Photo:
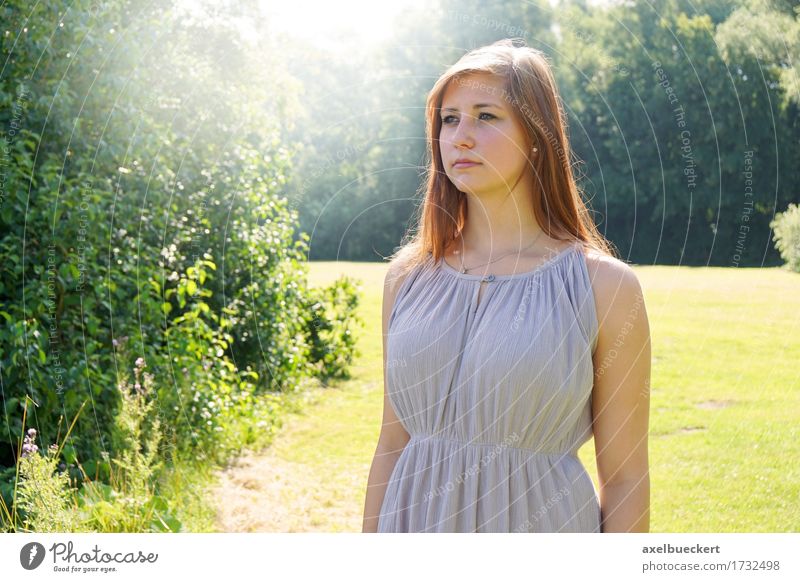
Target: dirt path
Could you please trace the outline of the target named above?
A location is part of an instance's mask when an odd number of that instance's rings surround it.
[[[366,263],[316,262],[311,264],[310,284],[326,285],[342,274],[357,278],[360,295],[359,313],[366,325],[357,331],[359,356],[351,371],[352,379],[336,387],[312,391],[313,399],[302,413],[289,415],[272,445],[262,453],[244,456],[230,469],[216,474],[219,478],[212,497],[217,512],[216,527],[221,532],[360,532],[369,469],[379,434],[383,402],[383,377],[381,343],[381,304],[386,265]]]
[[[253,454],[242,457],[229,469],[218,473],[219,481],[212,493],[216,506],[218,531],[226,532],[361,532],[363,505],[369,466],[377,437],[379,420],[369,411],[380,410],[380,393],[378,384],[355,379],[338,388],[328,388],[315,393],[318,399],[315,404],[309,405],[303,414],[295,414],[288,417],[282,430],[270,447],[260,454]]]

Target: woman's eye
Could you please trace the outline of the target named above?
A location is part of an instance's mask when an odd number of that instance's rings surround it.
[[[451,115],[443,118],[442,119],[442,123],[444,124],[448,124],[451,122],[447,120],[453,119],[456,117]],[[492,119],[496,117],[495,116],[487,112],[483,112],[479,114],[479,119],[484,115],[488,116],[488,119]]]

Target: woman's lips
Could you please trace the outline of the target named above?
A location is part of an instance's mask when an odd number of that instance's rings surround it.
[[[458,169],[467,168],[479,165],[481,164],[474,162],[460,162],[455,164],[454,163],[453,167]]]

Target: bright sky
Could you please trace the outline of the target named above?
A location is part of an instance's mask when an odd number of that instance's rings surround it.
[[[428,0],[260,0],[262,9],[265,13],[274,14],[274,25],[277,30],[285,31],[324,47],[338,44],[336,38],[346,31],[345,38],[349,40],[376,41],[386,38],[392,30],[394,20],[410,7],[421,7],[431,4]],[[609,0],[590,0],[591,4],[602,4]],[[560,0],[548,0],[551,6],[556,7]]]
[[[368,41],[377,41],[387,36],[392,29],[394,18],[410,7],[417,7],[425,4],[425,0],[393,0],[389,1],[363,0],[340,0],[333,2],[329,0],[291,0],[285,1],[261,0],[261,6],[264,13],[273,15],[272,19],[276,29],[313,42],[322,46],[337,42],[336,37],[345,33],[347,38]]]
[[[397,18],[402,18],[403,13],[410,8],[423,7],[430,4],[429,0],[259,0],[259,5],[263,14],[268,15],[274,30],[284,32],[312,43],[323,48],[340,48],[343,40],[347,43],[354,42],[376,42],[389,36]],[[204,0],[177,0],[181,7],[192,13],[195,6]],[[251,31],[246,22],[242,24],[242,34],[250,37]],[[589,4],[606,4],[611,0],[589,0]],[[560,0],[544,0],[556,7]]]

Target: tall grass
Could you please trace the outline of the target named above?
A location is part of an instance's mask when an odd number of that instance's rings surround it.
[[[59,460],[72,428],[83,408],[79,410],[62,442],[47,446],[44,453],[40,452],[36,429],[30,428],[24,436],[18,460],[12,513],[3,503],[2,526],[4,531],[27,532],[81,532],[85,531],[114,532],[181,531],[181,524],[171,513],[166,499],[157,493],[157,474],[162,465],[158,452],[162,436],[160,422],[156,413],[152,375],[145,372],[146,362],[140,357],[134,367],[134,385],[123,379],[116,385],[121,400],[111,432],[114,457],[105,452],[103,461],[110,477],[107,483],[91,479],[77,462],[83,478],[76,488]],[[26,424],[27,402],[22,426]]]

